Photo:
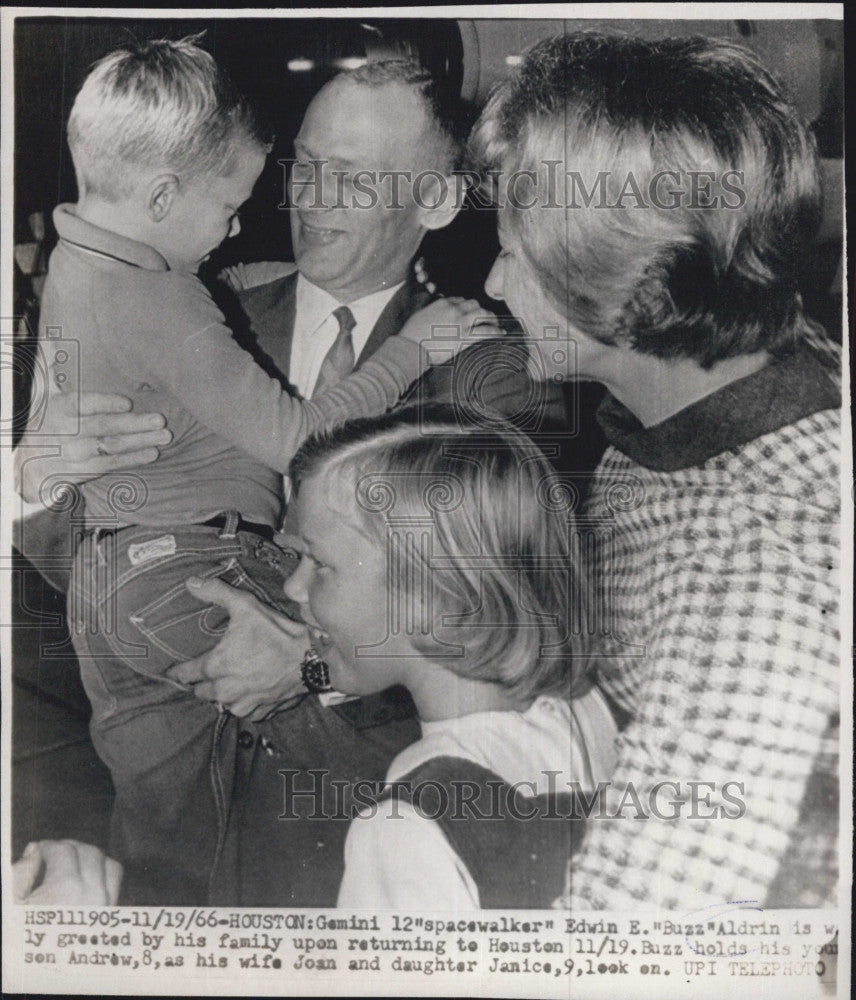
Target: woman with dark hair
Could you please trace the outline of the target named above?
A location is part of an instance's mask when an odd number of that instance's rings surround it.
[[[470,138],[470,153],[489,175],[499,204],[500,254],[486,284],[491,296],[505,300],[527,329],[532,371],[543,380],[560,374],[575,353],[577,376],[602,382],[610,391],[598,415],[610,445],[599,468],[586,513],[605,524],[606,543],[594,563],[605,644],[598,678],[623,725],[605,819],[591,820],[581,853],[571,861],[564,903],[574,909],[629,909],[652,905],[686,910],[724,899],[758,900],[765,906],[824,905],[834,892],[839,659],[838,602],[840,402],[833,349],[803,312],[797,278],[820,214],[819,166],[811,133],[770,75],[747,49],[709,38],[645,40],[583,32],[545,40],[529,52],[518,75],[493,92]]]

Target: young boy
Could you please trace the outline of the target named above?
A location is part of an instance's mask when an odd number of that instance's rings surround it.
[[[307,402],[288,394],[239,347],[195,270],[222,239],[239,232],[239,208],[250,197],[270,144],[246,103],[232,92],[210,55],[188,40],[151,42],[109,54],[92,69],[73,105],[67,132],[79,188],[79,202],[57,207],[54,217],[60,240],[50,262],[41,319],[46,336],[79,342],[79,371],[56,372],[60,389],[112,391],[131,397],[135,409],[164,413],[173,438],[157,463],[93,479],[83,486],[86,532],[72,570],[69,607],[73,638],[93,711],[92,742],[112,773],[117,792],[112,848],[130,872],[158,871],[165,887],[151,898],[186,903],[202,899],[223,816],[223,789],[211,783],[208,770],[212,744],[226,715],[162,677],[168,666],[200,655],[216,641],[224,616],[187,595],[183,583],[188,574],[220,577],[287,611],[277,596],[293,562],[271,542],[281,517],[281,475],[306,434],[357,414],[380,413],[392,405],[422,370],[419,343],[433,325],[461,325],[479,316],[476,303],[437,302],[385,344],[355,375],[337,371],[339,381]],[[198,871],[176,873],[163,863],[169,855],[198,857]],[[210,799],[210,814],[185,816],[185,802],[201,800]],[[347,310],[337,309],[342,337],[349,337]],[[175,851],[182,840],[194,850]]]

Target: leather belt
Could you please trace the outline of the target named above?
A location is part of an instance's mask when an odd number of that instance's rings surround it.
[[[233,537],[240,531],[253,534],[269,542],[273,542],[276,534],[275,529],[268,525],[244,520],[238,512],[231,511],[211,518],[203,522],[194,522],[187,527],[201,526],[219,529],[222,537]],[[117,534],[130,525],[119,528],[99,528],[93,529],[101,537]]]
[[[239,531],[255,534],[272,543],[276,532],[270,525],[247,521],[237,514],[237,526],[234,525],[234,518],[230,518],[229,514],[222,514],[211,518],[201,523],[201,526],[216,528],[222,531],[227,530],[228,535],[233,535]]]

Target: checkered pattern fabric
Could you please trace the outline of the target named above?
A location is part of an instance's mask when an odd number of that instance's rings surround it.
[[[633,719],[619,737],[618,762],[602,813],[620,818],[590,818],[582,851],[570,862],[566,892],[556,904],[576,910],[659,907],[684,912],[729,900],[757,900],[767,906],[822,905],[833,891],[837,803],[820,801],[813,790],[833,788],[837,767],[837,716],[839,704],[839,412],[825,409],[698,465],[670,473],[648,470],[614,448],[606,450],[586,511],[601,538],[596,577],[608,649],[599,669],[603,688]],[[729,798],[745,803],[745,815],[732,819],[740,810]]]

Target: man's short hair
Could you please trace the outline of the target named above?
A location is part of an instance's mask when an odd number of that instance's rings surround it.
[[[75,100],[68,124],[68,139],[76,172],[80,196],[91,193],[112,201],[132,191],[139,168],[164,168],[185,179],[229,172],[240,144],[269,148],[270,136],[265,133],[248,104],[236,93],[210,54],[197,45],[198,35],[178,41],[152,40],[115,50],[94,65]]]
[[[552,467],[528,437],[503,420],[469,431],[462,430],[447,406],[404,409],[383,417],[351,420],[335,429],[308,439],[291,462],[290,475],[297,491],[305,480],[319,476],[331,501],[348,490],[350,510],[344,511],[390,558],[388,578],[399,607],[409,608],[416,617],[407,630],[417,650],[463,677],[493,683],[524,697],[550,693],[568,696],[583,686],[591,663],[587,598],[569,512],[561,501],[562,488]],[[466,654],[437,657],[437,641],[463,648]]]
[[[459,102],[448,88],[442,86],[429,70],[413,59],[391,59],[371,62],[359,67],[339,73],[334,79],[338,81],[347,81],[370,87],[380,87],[392,84],[407,86],[420,100],[430,126],[430,133],[427,137],[431,148],[432,168],[450,172],[459,166],[464,143],[463,127]]]
[[[578,330],[607,343],[628,342],[640,351],[665,358],[688,356],[707,368],[721,358],[785,348],[805,327],[798,287],[802,257],[816,229],[820,210],[819,170],[813,136],[772,77],[750,51],[729,42],[700,37],[648,41],[628,36],[581,32],[544,40],[529,51],[518,74],[493,92],[470,138],[470,155],[484,169],[529,172],[536,208],[524,210],[522,198],[506,214],[511,230],[555,304]],[[717,198],[719,207],[701,207]]]

